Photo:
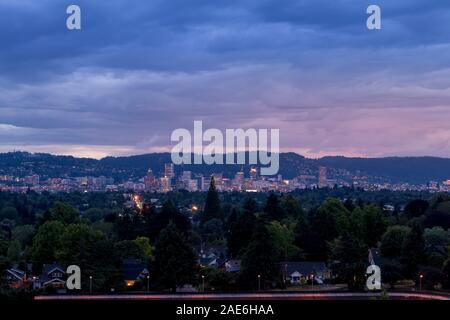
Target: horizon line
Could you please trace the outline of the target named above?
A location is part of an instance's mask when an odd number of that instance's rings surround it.
[[[86,159],[95,160],[99,161],[108,158],[119,158],[136,157],[154,154],[169,154],[172,152],[166,151],[150,152],[135,154],[131,153],[126,155],[108,155],[100,157],[86,156],[81,156],[73,154],[69,154],[46,152],[35,152],[24,150],[16,150],[14,149],[10,151],[4,151],[0,152],[0,155],[8,154],[13,153],[26,153],[34,155],[38,155],[38,154],[55,156],[62,157],[71,157],[79,159]],[[315,157],[308,157],[294,151],[284,151],[277,154],[294,154],[305,159],[312,160],[318,160],[326,158],[336,158],[359,159],[375,159],[410,158],[425,158],[446,159],[450,160],[450,157],[446,157],[429,155],[398,155],[376,156],[356,156],[334,155],[325,155],[321,157],[313,158]],[[263,150],[256,151],[244,151],[232,152],[235,154],[243,153],[260,152],[268,152]],[[222,156],[232,153],[230,152],[228,153],[222,153]],[[196,153],[190,152],[191,156]]]

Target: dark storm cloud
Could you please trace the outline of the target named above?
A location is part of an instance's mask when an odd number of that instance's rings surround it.
[[[100,156],[105,154],[136,153],[168,147],[171,130],[180,127],[192,128],[192,120],[203,120],[209,127],[277,127],[282,129],[282,147],[312,155],[331,153],[367,155],[402,154],[433,154],[449,156],[448,105],[450,93],[450,3],[436,0],[361,1],[287,0],[150,0],[73,1],[82,8],[82,31],[69,31],[65,28],[66,8],[70,3],[58,0],[24,0],[15,2],[0,0],[0,141],[3,150],[16,148]],[[373,3],[381,5],[383,30],[370,32],[365,27],[367,5]]]

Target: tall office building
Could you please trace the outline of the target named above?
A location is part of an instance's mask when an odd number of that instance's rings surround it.
[[[199,190],[202,191],[207,191],[209,186],[208,184],[208,180],[202,175],[200,175],[198,179]]]
[[[242,171],[240,171],[235,174],[235,175],[233,183],[233,186],[235,189],[240,191],[243,190],[244,186],[245,179],[244,176],[244,172]]]
[[[214,178],[214,182],[217,190],[220,191],[224,190],[223,189],[223,177],[222,173],[213,173],[212,177]],[[209,186],[208,187],[209,189]]]
[[[147,172],[146,176],[144,178],[145,189],[150,191],[158,189],[159,185],[158,181],[153,174],[152,170],[150,168]]]
[[[162,177],[161,179],[160,177],[160,191],[164,193],[167,192],[171,191],[171,182],[170,178],[166,177]]]
[[[253,180],[257,180],[258,172],[256,167],[251,167],[249,173],[250,179]]]
[[[182,174],[181,178],[183,181],[187,181],[192,179],[192,172],[190,171],[183,171]]]
[[[319,188],[324,188],[328,186],[327,175],[327,168],[322,166],[319,167],[318,185]]]
[[[175,175],[174,170],[174,164],[172,163],[166,163],[165,165],[164,176],[170,179],[174,178]]]

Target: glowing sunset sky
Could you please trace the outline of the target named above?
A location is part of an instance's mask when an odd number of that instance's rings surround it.
[[[393,1],[315,0],[123,0],[98,1],[74,0],[82,9],[82,31],[68,31],[65,26],[67,2],[58,0],[0,0],[0,151],[23,150],[96,157],[170,150],[170,133],[177,128],[192,129],[194,120],[202,120],[206,128],[280,128],[282,151],[294,151],[309,157],[328,155],[371,156],[406,155],[429,155],[450,157],[450,2],[438,0],[397,0]],[[382,10],[382,31],[369,31],[366,27],[366,9],[369,4],[379,4]]]

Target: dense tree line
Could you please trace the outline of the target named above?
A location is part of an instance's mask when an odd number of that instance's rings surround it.
[[[143,194],[143,206],[125,207],[126,198],[122,194],[112,193],[70,194],[28,193],[24,194],[0,193],[0,272],[13,265],[24,269],[28,263],[33,263],[33,273],[39,274],[43,264],[57,261],[63,265],[78,264],[83,271],[83,288],[88,285],[89,276],[95,277],[94,286],[95,291],[125,290],[121,264],[126,259],[138,259],[148,266],[151,275],[150,284],[152,290],[173,290],[186,284],[197,286],[206,280],[206,287],[218,290],[255,290],[259,287],[265,289],[285,286],[280,271],[280,263],[284,261],[325,261],[333,272],[333,281],[347,284],[350,290],[360,290],[364,287],[369,248],[380,251],[384,282],[394,286],[398,280],[407,279],[417,281],[419,273],[425,275],[425,287],[431,288],[440,283],[445,289],[450,287],[450,262],[448,253],[450,242],[450,194],[435,195],[385,192],[369,193],[349,188],[344,190],[305,190],[282,195],[274,193],[249,195],[242,193],[218,193],[212,180],[207,194],[179,192],[166,194]],[[239,273],[231,274],[219,268],[200,267],[198,260],[201,248],[213,246],[226,248],[225,258],[242,260]],[[387,203],[396,203],[395,209],[388,211],[382,206]],[[187,210],[194,202],[199,207],[197,211]],[[134,289],[143,288],[144,284],[137,282]],[[156,206],[150,199],[159,199]]]

